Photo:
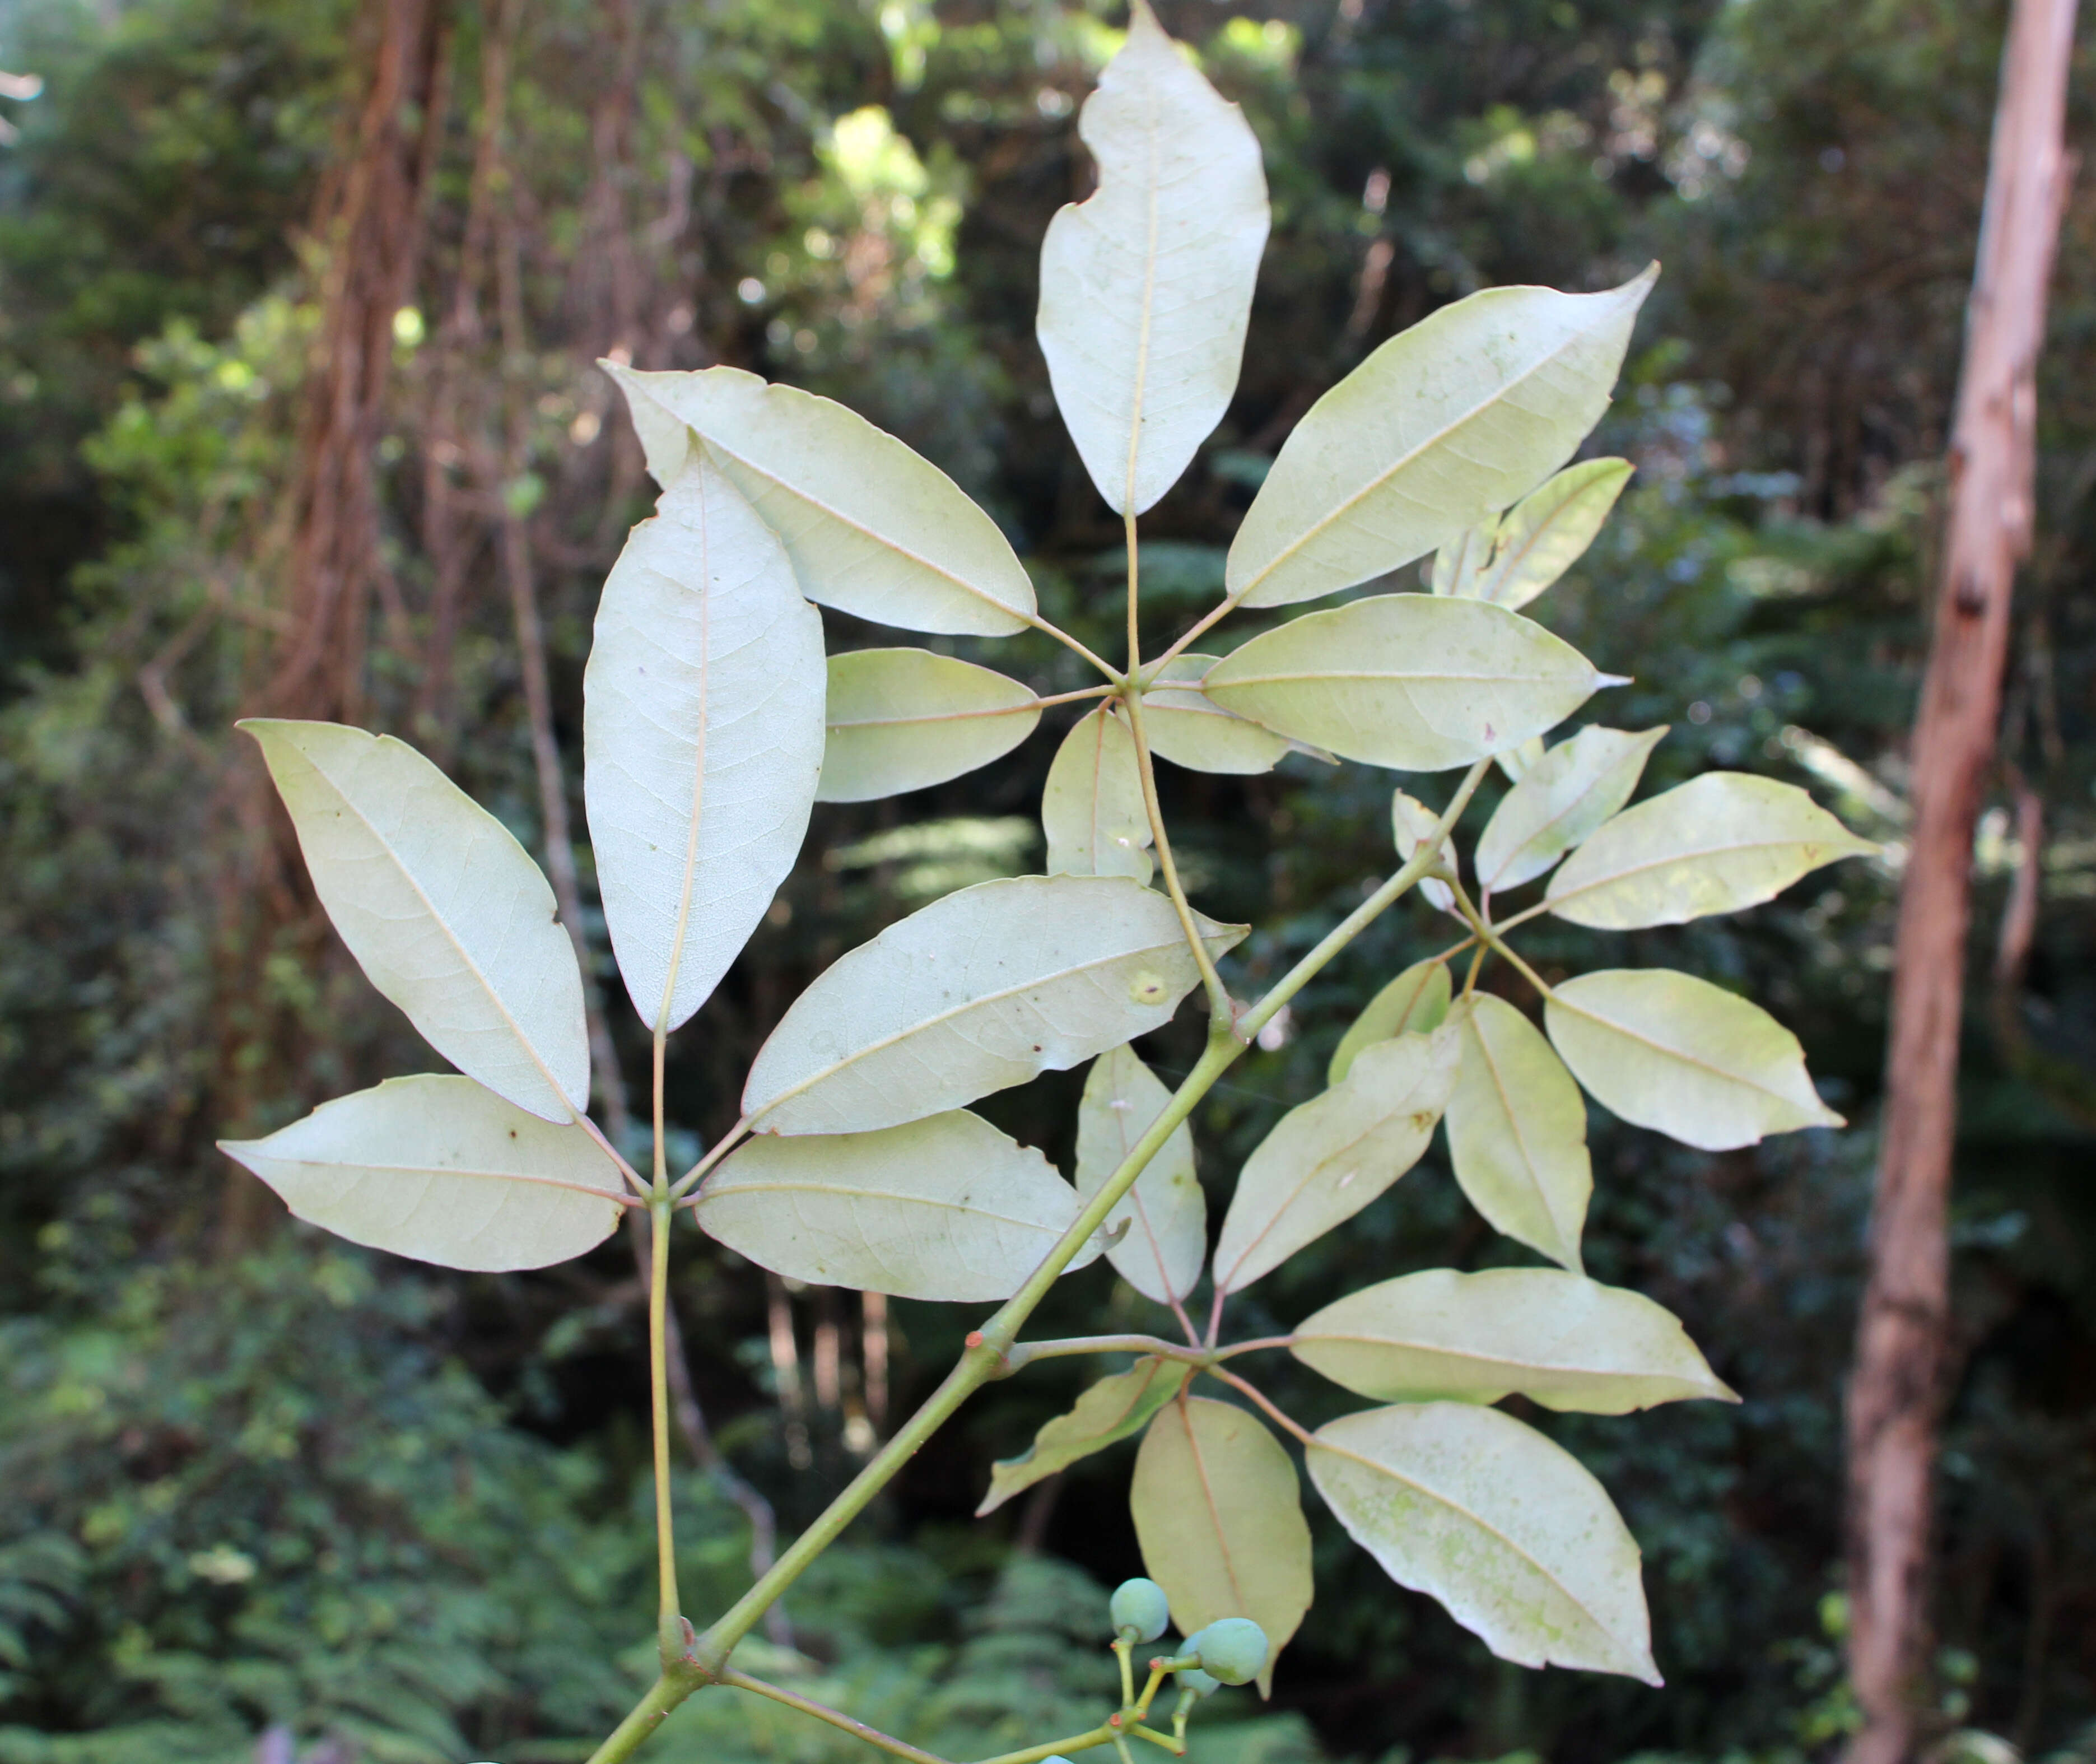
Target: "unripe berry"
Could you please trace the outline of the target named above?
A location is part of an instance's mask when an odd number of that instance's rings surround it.
[[[1190,1692],[1198,1697],[1205,1697],[1220,1688],[1220,1681],[1206,1671],[1197,1668],[1182,1668],[1177,1672],[1176,1678],[1181,1688]]]
[[[1116,1635],[1127,1641],[1150,1642],[1161,1636],[1169,1621],[1168,1601],[1163,1590],[1152,1580],[1138,1577],[1124,1581],[1111,1596],[1110,1614]]]
[[[1203,1670],[1225,1684],[1242,1684],[1256,1678],[1266,1664],[1269,1648],[1266,1635],[1258,1624],[1248,1618],[1232,1618],[1215,1621],[1187,1640],[1186,1650],[1199,1654]]]

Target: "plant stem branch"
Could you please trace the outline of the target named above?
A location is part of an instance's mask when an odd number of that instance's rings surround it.
[[[1068,1736],[980,1761],[980,1764],[1039,1764],[1039,1761],[1061,1753],[1087,1749],[1113,1742],[1117,1736],[1115,1729],[1103,1723],[1082,1734]]]
[[[947,1764],[941,1757],[885,1733],[817,1701],[730,1667],[723,1670],[716,1682],[761,1695],[829,1724],[896,1757],[910,1761],[910,1764]]]
[[[1037,613],[1023,615],[1028,625],[1060,642],[1096,669],[1116,687],[1122,679],[1120,673],[1077,639]]]
[[[670,1458],[670,1421],[666,1346],[667,1261],[673,1208],[666,1195],[659,1195],[648,1207],[652,1233],[648,1321],[653,1434],[658,1563],[659,1617],[666,1622],[680,1614],[676,1574]]]
[[[1273,1420],[1305,1446],[1315,1445],[1314,1436],[1271,1401],[1262,1391],[1242,1378],[1216,1366],[1204,1368],[1208,1374],[1227,1384],[1248,1397]]]
[[[1182,1346],[1152,1335],[1132,1334],[1049,1339],[1015,1343],[1005,1357],[1007,1369],[1015,1372],[1036,1360],[1096,1354],[1125,1352],[1203,1364],[1209,1356],[1207,1350],[1198,1345]]]
[[[734,1127],[672,1185],[670,1191],[674,1198],[683,1199],[727,1153],[732,1150],[749,1132],[749,1120],[745,1117],[736,1123]]]

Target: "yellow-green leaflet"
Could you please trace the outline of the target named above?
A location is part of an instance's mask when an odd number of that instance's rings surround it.
[[[1699,978],[1669,970],[1605,970],[1575,977],[1558,985],[1545,1002],[1549,1037],[1586,1090],[1619,1117],[1705,1150],[1725,1150],[1754,1144],[1766,1134],[1845,1123],[1821,1102],[1806,1070],[1801,1048],[1795,1037],[1758,1006]]]
[[[1855,836],[1798,788],[1750,774],[1710,772],[1626,810],[1598,830],[1554,877],[1546,893],[1555,915],[1596,928],[1626,929],[1679,923],[1705,915],[1736,910],[1770,899],[1810,871],[1846,856],[1872,854],[1877,846]]]
[[[1439,1026],[1448,1012],[1452,989],[1448,963],[1428,959],[1408,967],[1381,989],[1343,1037],[1328,1065],[1327,1085],[1336,1086],[1344,1079],[1361,1049],[1408,1032],[1427,1035]]]
[[[585,796],[605,922],[630,997],[644,1024],[673,1031],[698,1011],[744,947],[794,864],[807,826],[823,755],[824,668],[821,618],[802,596],[783,548],[727,478],[702,456],[692,456],[662,493],[655,517],[635,527],[601,593],[584,681]]]
[[[1510,783],[1518,783],[1544,756],[1544,744],[1538,736],[1495,756],[1495,763]]]
[[[1493,529],[1489,557],[1457,592],[1513,609],[1524,607],[1554,583],[1591,546],[1635,469],[1629,461],[1614,458],[1589,460],[1561,471],[1507,512]]]
[[[826,1133],[864,1131],[934,1115],[1050,1070],[1066,1069],[1162,1024],[1200,978],[1171,902],[1128,878],[1060,876],[999,879],[959,891],[925,907],[839,959],[801,994],[758,1054],[742,1102],[760,1133]],[[1246,931],[1195,916],[1212,956],[1221,956]]]
[[[1105,1222],[1104,1233],[1111,1241],[1125,1220],[1128,1227],[1107,1252],[1109,1263],[1136,1290],[1160,1304],[1186,1295],[1198,1281],[1207,1251],[1205,1197],[1196,1173],[1194,1140],[1183,1121],[1172,1132]],[[1131,1049],[1123,1046],[1099,1056],[1088,1076],[1078,1115],[1076,1184],[1080,1198],[1087,1201],[1104,1185],[1168,1104],[1171,1094]]]
[[[1296,618],[1250,641],[1212,667],[1203,683],[1212,700],[1280,733],[1358,761],[1407,771],[1432,771],[1465,766],[1544,732],[1571,714],[1609,679],[1563,640],[1519,615],[1479,601],[1398,594],[1371,597]]]
[[[849,652],[829,657],[825,714],[826,737],[816,800],[832,803],[867,801],[943,783],[1000,758],[1022,742],[1040,721],[1036,696],[1028,687],[987,668],[919,648],[894,648]]]
[[[1260,144],[1235,105],[1223,100],[1179,53],[1143,0],[1133,0],[1128,37],[1080,113],[1079,133],[1098,164],[1098,187],[1085,202],[1061,208],[1050,223],[1042,247],[1037,334],[1059,408],[1096,487],[1116,512],[1142,513],[1168,490],[1226,410],[1237,383],[1250,307],[1269,220]]]
[[[1022,1491],[1073,1463],[1137,1432],[1183,1387],[1192,1370],[1187,1364],[1146,1356],[1127,1371],[1102,1379],[1085,1391],[1071,1410],[1045,1423],[1024,1454],[993,1464],[990,1486],[976,1513],[980,1518]]]
[[[1491,515],[1442,544],[1434,552],[1426,576],[1432,594],[1480,599],[1474,588],[1478,572],[1491,558],[1499,531],[1499,516]]]
[[[1211,774],[1252,775],[1270,771],[1296,744],[1225,709],[1207,696],[1199,683],[1217,658],[1189,652],[1165,664],[1142,696],[1145,732],[1154,755],[1186,768]]]
[[[640,372],[606,361],[600,364],[624,391],[653,475],[666,487],[682,470],[695,433],[784,544],[807,598],[880,623],[933,632],[1006,635],[1024,627],[1037,604],[1030,580],[997,525],[937,467],[842,404],[726,366],[692,372]]]
[[[1298,1478],[1286,1452],[1261,1423],[1245,1410],[1212,1399],[1190,1397],[1168,1404],[1151,1423],[1139,1451],[1129,1498],[1146,1571],[1167,1593],[1174,1623],[1185,1635],[1225,1617],[1248,1617],[1265,1631],[1271,1651],[1258,1682],[1263,1696],[1269,1692],[1276,1661],[1312,1601],[1311,1538],[1301,1509]]]
[[[1042,792],[1041,814],[1050,874],[1127,876],[1146,885],[1153,874],[1152,834],[1144,801],[1138,751],[1128,726],[1121,716],[1104,706],[1089,711],[1072,727],[1058,750]]]
[[[401,1009],[439,1054],[499,1095],[544,1120],[566,1122],[588,1103],[590,1065],[579,967],[568,933],[555,922],[555,897],[537,866],[511,834],[416,750],[397,740],[333,723],[251,718],[239,725],[257,740],[292,819],[319,898],[343,941],[378,991]]]
[[[295,1216],[360,1244],[451,1268],[484,1272],[539,1268],[585,1254],[617,1227],[623,1179],[609,1157],[580,1125],[548,1124],[465,1076],[428,1075],[399,1078],[331,1102],[261,1141],[221,1143],[220,1147],[276,1191]]]
[[[1434,834],[1440,821],[1438,813],[1401,789],[1393,793],[1392,820],[1394,842],[1400,862],[1408,862],[1416,854],[1423,841]],[[1431,905],[1445,912],[1455,912],[1454,894],[1447,883],[1429,875],[1419,883],[1421,895]],[[1440,861],[1460,876],[1460,854],[1452,840],[1446,840],[1440,845]]]
[[[1461,1062],[1447,1107],[1448,1137],[1454,1172],[1468,1199],[1495,1229],[1576,1272],[1581,1266],[1579,1243],[1592,1185],[1584,1099],[1548,1041],[1516,1007],[1492,995],[1479,993],[1451,1007],[1448,1022],[1460,1036]]]
[[[1500,1657],[1530,1667],[1554,1665],[1620,1674],[1657,1685],[1636,1544],[1599,1482],[1568,1452],[1501,1411],[1473,1404],[1439,1402],[1371,1410],[1344,1417],[1319,1429],[1306,1458],[1313,1483],[1349,1533],[1401,1585],[1430,1594]]]
[[[1487,1404],[1517,1391],[1553,1410],[1618,1415],[1667,1402],[1700,1397],[1736,1401],[1671,1314],[1642,1295],[1554,1269],[1500,1268],[1472,1274],[1436,1268],[1382,1282],[1327,1305],[1295,1328],[1291,1351],[1304,1363],[1351,1391],[1382,1402],[1452,1399]]]
[[[1036,1150],[1020,1145],[977,1116],[960,1110],[874,1132],[789,1137],[759,1136],[732,1155],[704,1183],[693,1212],[701,1229],[749,1260],[790,1278],[920,1299],[967,1302],[1002,1300],[1017,1290],[1079,1214],[1077,1194]],[[1096,1241],[1072,1260],[1072,1269],[1097,1258]]]
[[[1581,844],[1617,813],[1633,792],[1652,750],[1668,731],[1666,726],[1631,734],[1595,725],[1540,756],[1525,768],[1488,823],[1474,849],[1478,884],[1488,893],[1516,887],[1548,871],[1565,852]]]
[[[1286,1114],[1246,1161],[1222,1229],[1212,1264],[1217,1287],[1232,1292],[1242,1290],[1381,1195],[1417,1162],[1429,1142],[1448,1097],[1457,1049],[1454,1037],[1410,1034],[1373,1044],[1356,1054],[1343,1082]]]
[[[1638,311],[1657,274],[1657,264],[1629,283],[1605,292],[1581,295],[1523,286],[1490,289],[1448,305],[1386,343],[1313,405],[1288,438],[1239,528],[1226,565],[1226,589],[1252,607],[1290,604],[1353,586],[1418,558],[1531,491],[1567,461],[1607,408]]]

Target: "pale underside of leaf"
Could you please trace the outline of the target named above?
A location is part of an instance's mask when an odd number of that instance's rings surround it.
[[[1634,791],[1652,750],[1667,731],[1666,725],[1634,733],[1593,725],[1541,756],[1525,770],[1480,835],[1475,854],[1478,884],[1488,893],[1511,889],[1545,872],[1566,852],[1581,845],[1619,810]]]
[[[628,992],[643,1021],[666,1033],[685,1023],[704,1003],[753,932],[794,864],[806,832],[823,758],[825,676],[820,617],[802,596],[784,549],[723,473],[694,456],[662,496],[656,517],[635,528],[601,594],[584,682],[585,795],[605,921]]]
[[[1462,592],[1514,609],[1527,605],[1557,582],[1590,547],[1635,469],[1627,460],[1605,458],[1586,461],[1557,474],[1509,511],[1496,527],[1491,557]]]
[[[864,1131],[936,1114],[1050,1070],[1065,1069],[1161,1025],[1200,978],[1170,901],[1126,878],[1059,876],[1001,879],[957,892],[923,909],[841,958],[801,993],[759,1052],[744,1094],[744,1108],[759,1131],[801,1133]],[[1194,916],[1212,956],[1219,957],[1242,939],[1245,930]]]
[[[1400,789],[1393,794],[1392,816],[1394,841],[1400,863],[1409,863],[1426,841],[1436,835],[1440,816],[1421,801]],[[1429,875],[1420,880],[1421,896],[1438,910],[1452,914],[1456,910],[1454,897],[1448,883]],[[1440,862],[1460,874],[1460,855],[1452,841],[1443,841],[1439,849]]]
[[[1437,596],[1478,598],[1474,586],[1479,572],[1491,556],[1498,531],[1498,517],[1488,515],[1482,522],[1466,528],[1435,550],[1428,574],[1430,591]]]
[[[705,1181],[694,1211],[701,1229],[751,1261],[790,1278],[918,1299],[965,1302],[1002,1300],[1017,1290],[1079,1215],[1077,1194],[1035,1149],[1020,1146],[977,1116],[959,1110],[871,1133],[757,1137],[734,1154]],[[1099,1251],[1095,1240],[1072,1260],[1072,1268],[1089,1263]]]
[[[439,1054],[499,1095],[546,1120],[568,1122],[588,1101],[590,1065],[579,967],[568,933],[554,921],[555,897],[537,866],[503,825],[463,793],[430,762],[403,742],[334,723],[251,719],[240,725],[257,740],[293,821],[319,897],[343,941],[378,991],[400,1008]]]
[[[1111,1241],[1126,1220],[1126,1229],[1107,1253],[1111,1264],[1137,1290],[1159,1304],[1184,1298],[1198,1281],[1207,1251],[1205,1196],[1198,1179],[1192,1132],[1183,1122],[1169,1134],[1124,1198],[1108,1216],[1103,1230]],[[1169,1104],[1170,1094],[1131,1048],[1123,1046],[1099,1056],[1088,1076],[1079,1111],[1076,1183],[1080,1197],[1087,1202],[1105,1185]]]
[[[1070,1411],[1043,1424],[1026,1453],[993,1464],[990,1485],[975,1516],[984,1517],[1018,1493],[1072,1464],[1136,1433],[1183,1387],[1192,1370],[1187,1364],[1147,1356],[1127,1371],[1100,1380],[1085,1392]]]
[[[1381,989],[1343,1035],[1331,1059],[1327,1074],[1328,1086],[1337,1086],[1345,1077],[1362,1048],[1408,1033],[1430,1034],[1447,1016],[1452,989],[1448,963],[1430,959],[1409,967]]]
[[[1640,1295],[1555,1269],[1500,1268],[1471,1274],[1437,1268],[1382,1282],[1330,1304],[1298,1325],[1291,1338],[1295,1357],[1351,1391],[1382,1402],[1453,1399],[1490,1404],[1517,1392],[1554,1410],[1616,1414],[1685,1399],[1738,1399],[1713,1373],[1675,1316]]]
[[[1759,1007],[1699,978],[1668,970],[1605,970],[1574,977],[1557,986],[1545,1004],[1550,1038],[1582,1086],[1618,1116],[1705,1150],[1727,1150],[1754,1144],[1768,1133],[1845,1124],[1818,1098],[1796,1037]]]
[[[1312,757],[1330,759],[1225,710],[1205,693],[1199,683],[1217,657],[1190,652],[1174,658],[1156,675],[1156,683],[1144,691],[1142,702],[1146,736],[1155,755],[1188,769],[1212,774],[1247,775],[1269,771],[1290,749],[1312,752]]]
[[[550,1124],[462,1076],[426,1075],[395,1079],[333,1102],[260,1142],[221,1142],[221,1149],[274,1190],[295,1216],[362,1245],[462,1270],[499,1271],[543,1267],[582,1255],[610,1234],[619,1220],[622,1179],[618,1167],[582,1126]]]
[[[1653,1661],[1637,1545],[1600,1485],[1574,1458],[1542,1435],[1493,1408],[1439,1402],[1376,1409],[1345,1417],[1319,1430],[1307,1455],[1312,1482],[1351,1536],[1400,1583],[1433,1596],[1500,1657],[1532,1668],[1551,1664],[1630,1675],[1656,1686],[1662,1682]]]
[[[1071,728],[1058,751],[1043,789],[1041,811],[1050,874],[1128,876],[1146,885],[1153,874],[1152,832],[1146,812],[1137,748],[1125,720],[1114,710],[1103,706],[1091,710]]]
[[[828,660],[825,744],[816,801],[834,802],[869,801],[941,784],[1001,758],[1024,740],[1040,721],[1036,696],[1028,687],[986,668],[919,648],[880,648],[834,654]]]

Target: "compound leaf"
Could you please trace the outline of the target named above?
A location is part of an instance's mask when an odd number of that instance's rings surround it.
[[[1491,557],[1460,592],[1513,609],[1526,605],[1552,585],[1592,544],[1635,468],[1618,457],[1585,461],[1558,473],[1506,513],[1493,531]]]
[[[1095,485],[1116,513],[1142,513],[1168,490],[1226,410],[1237,383],[1252,293],[1270,221],[1260,145],[1236,105],[1224,101],[1179,53],[1143,0],[1134,0],[1128,37],[1080,113],[1079,133],[1098,164],[1098,188],[1084,203],[1064,206],[1050,222],[1042,249],[1037,333],[1059,407]]]
[[[1448,1142],[1454,1172],[1468,1199],[1495,1229],[1577,1273],[1581,1265],[1579,1242],[1592,1185],[1584,1100],[1549,1042],[1518,1009],[1493,995],[1478,994],[1452,1006],[1448,1018],[1460,1037],[1461,1063],[1446,1110]]]
[[[623,1182],[617,1166],[580,1125],[549,1124],[465,1076],[426,1075],[399,1078],[324,1105],[303,1119],[258,1142],[221,1142],[220,1147],[276,1191],[295,1216],[357,1243],[453,1268],[491,1272],[544,1267],[581,1255],[608,1236],[618,1224]]]
[[[1801,1047],[1794,1036],[1757,1006],[1692,976],[1662,970],[1600,970],[1557,985],[1545,1002],[1549,1038],[1584,1089],[1618,1116],[1704,1150],[1730,1150],[1756,1143],[1766,1134],[1845,1123],[1821,1102],[1806,1070]]]
[[[1044,787],[1041,811],[1050,874],[1128,876],[1146,885],[1153,872],[1152,833],[1145,804],[1137,749],[1128,725],[1115,711],[1101,705],[1076,723],[1059,749]]]
[[[584,681],[585,795],[606,926],[631,997],[643,1021],[666,1033],[696,1012],[749,940],[794,863],[806,831],[823,762],[824,676],[821,618],[802,596],[783,548],[727,478],[703,456],[692,456],[662,496],[655,517],[635,527],[601,593]]]
[[[413,748],[392,738],[329,723],[251,718],[238,725],[256,739],[293,822],[318,896],[338,933],[378,991],[401,1009],[439,1054],[499,1095],[544,1120],[566,1122],[588,1102],[590,1064],[579,967],[568,932],[555,922],[555,897],[539,868],[509,832]]]
[[[1192,1370],[1187,1364],[1146,1356],[1128,1370],[1098,1381],[1081,1395],[1072,1410],[1045,1423],[1024,1454],[993,1464],[990,1485],[975,1516],[985,1516],[1018,1493],[1074,1463],[1138,1432],[1183,1388]]]
[[[919,1299],[970,1302],[1005,1299],[1015,1292],[1079,1215],[1077,1194],[1036,1150],[1020,1145],[975,1114],[956,1111],[873,1132],[756,1138],[732,1155],[704,1183],[693,1212],[703,1230],[752,1262],[791,1278]],[[1073,1258],[1072,1268],[1097,1258],[1095,1243]]]
[[[1615,1415],[1672,1401],[1701,1397],[1736,1401],[1671,1314],[1642,1295],[1554,1269],[1497,1268],[1473,1274],[1436,1268],[1382,1282],[1327,1305],[1296,1327],[1290,1347],[1297,1358],[1348,1390],[1384,1403],[1449,1399],[1489,1404],[1517,1391],[1551,1409]]]
[[[1552,912],[1574,923],[1596,928],[1627,929],[1680,923],[1701,916],[1731,911],[1768,900],[1812,870],[1845,857],[1875,853],[1875,845],[1855,836],[1797,787],[1745,773],[1707,773],[1625,811],[1599,829],[1553,878],[1547,893]]]
[[[1267,1634],[1270,1652],[1259,1681],[1262,1696],[1269,1692],[1275,1662],[1312,1601],[1311,1538],[1301,1509],[1298,1476],[1286,1452],[1260,1421],[1243,1409],[1211,1399],[1188,1397],[1166,1406],[1152,1421],[1139,1451],[1131,1488],[1131,1508],[1146,1573],[1166,1592],[1173,1621],[1184,1635],[1225,1617],[1249,1617]]]
[[[1312,1481],[1350,1534],[1398,1583],[1432,1596],[1500,1657],[1532,1668],[1551,1664],[1630,1675],[1657,1686],[1637,1545],[1600,1485],[1570,1453],[1500,1410],[1466,1404],[1439,1402],[1374,1409],[1344,1417],[1319,1429],[1307,1456]]]
[[[1346,1032],[1331,1058],[1327,1073],[1328,1086],[1341,1084],[1362,1048],[1408,1033],[1427,1035],[1439,1027],[1448,1013],[1452,989],[1447,962],[1428,960],[1411,966],[1381,989]]]
[[[1145,734],[1154,754],[1188,769],[1212,774],[1255,775],[1269,771],[1297,744],[1223,707],[1207,695],[1200,683],[1217,657],[1187,652],[1165,665],[1142,696]]]
[[[938,468],[841,404],[730,367],[691,372],[640,372],[605,361],[600,364],[624,391],[653,475],[666,488],[682,473],[696,436],[785,545],[807,598],[879,622],[928,632],[1006,635],[1032,622],[1036,603],[1031,581],[997,525]]]
[[[795,1001],[758,1054],[744,1093],[743,1108],[761,1133],[853,1133],[896,1124],[954,1108],[1050,1069],[1065,1069],[1163,1024],[1200,978],[1170,901],[1127,878],[1055,876],[999,879],[958,891],[925,907],[839,959]],[[1242,938],[1245,930],[1196,917],[1211,955],[1220,956]]]
[[[941,784],[999,758],[1024,740],[1040,721],[1036,695],[1024,685],[987,668],[917,648],[867,649],[831,656],[828,661],[825,718],[827,735],[815,800],[832,803],[868,801]]]
[[[1226,565],[1226,590],[1251,606],[1274,606],[1317,597],[1361,583],[1424,555],[1524,496],[1565,463],[1606,409],[1638,311],[1657,274],[1656,264],[1628,284],[1585,296],[1536,287],[1492,288],[1448,305],[1387,342],[1313,405],[1288,438],[1238,530]]]
[[[1634,791],[1652,750],[1667,731],[1666,725],[1633,734],[1595,725],[1543,754],[1526,768],[1488,822],[1474,851],[1478,880],[1487,893],[1509,890],[1545,872],[1566,852],[1583,843],[1619,810]]]
[[[1193,1136],[1184,1122],[1174,1129],[1104,1223],[1105,1234],[1111,1240],[1125,1220],[1126,1229],[1107,1254],[1111,1264],[1137,1291],[1166,1305],[1190,1292],[1199,1277],[1207,1251],[1205,1197],[1196,1173]],[[1168,1105],[1171,1094],[1132,1050],[1124,1045],[1099,1056],[1088,1076],[1078,1116],[1076,1183],[1080,1197],[1087,1202],[1104,1185]]]

